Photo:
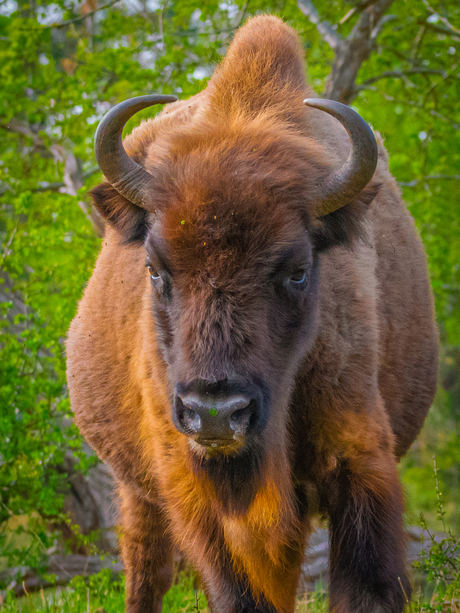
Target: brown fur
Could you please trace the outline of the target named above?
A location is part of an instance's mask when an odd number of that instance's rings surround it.
[[[123,504],[123,557],[127,568],[128,613],[160,612],[162,597],[170,585],[171,547],[177,545],[198,569],[213,613],[291,613],[316,490],[321,512],[329,516],[331,535],[331,609],[337,613],[400,612],[410,591],[404,564],[403,501],[396,470],[397,459],[406,452],[421,427],[436,388],[437,336],[422,246],[390,172],[382,142],[376,176],[360,196],[336,213],[319,218],[311,188],[345,160],[350,148],[345,130],[326,114],[303,106],[304,97],[313,95],[304,82],[302,51],[294,32],[275,17],[256,17],[241,29],[205,91],[190,100],[171,104],[155,119],[142,123],[124,142],[125,149],[156,178],[147,213],[128,202],[106,182],[93,191],[95,204],[110,223],[99,259],[71,327],[67,344],[69,389],[77,424],[101,458],[113,466]],[[170,407],[178,382],[219,381],[238,376],[254,382],[263,393],[266,424],[248,448],[207,455],[173,426]],[[308,271],[308,284],[302,291],[286,286],[286,278],[300,267]],[[152,287],[145,260],[163,275]]]

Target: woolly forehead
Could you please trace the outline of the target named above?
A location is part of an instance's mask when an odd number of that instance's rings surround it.
[[[276,267],[279,260],[288,257],[291,253],[307,265],[310,258],[310,249],[306,224],[300,213],[287,207],[281,209],[273,206],[259,207],[251,203],[240,203],[211,199],[200,202],[193,208],[177,205],[169,208],[155,221],[150,230],[146,243],[146,253],[174,274],[208,271],[215,276],[234,276],[238,271],[245,270]]]
[[[246,207],[250,204],[262,207],[296,205],[306,210],[315,218],[315,202],[312,196],[318,183],[330,175],[337,161],[317,140],[307,137],[288,123],[277,121],[266,112],[252,121],[241,117],[229,123],[213,124],[205,120],[197,122],[186,130],[182,129],[165,134],[161,133],[146,149],[142,160],[145,167],[154,178],[154,187],[149,209],[163,211],[179,203],[183,204],[183,212],[196,209],[203,203],[210,202],[217,207],[230,203],[238,207]]]
[[[295,270],[300,266],[308,267],[312,259],[312,252],[307,229],[300,213],[288,207],[257,206],[257,202],[237,202],[230,200],[222,200],[216,196],[201,200],[192,208],[179,203],[168,208],[151,227],[146,243],[146,251],[148,260],[173,275],[180,284],[192,288],[211,282],[212,286],[240,291],[245,287],[253,286],[255,279],[259,285],[268,279],[283,264]]]
[[[190,139],[174,151],[174,145],[169,147],[167,161],[156,165],[156,186],[160,186],[162,205],[151,228],[146,244],[147,254],[153,258],[160,254],[175,272],[194,270],[219,269],[221,274],[233,274],[237,270],[252,268],[251,264],[268,263],[278,259],[291,250],[296,251],[303,246],[309,252],[307,232],[311,222],[314,203],[309,198],[313,183],[330,171],[320,147],[310,139],[290,134],[288,138],[277,138],[272,134],[246,134],[234,138],[214,139],[213,143],[196,140],[191,147]]]

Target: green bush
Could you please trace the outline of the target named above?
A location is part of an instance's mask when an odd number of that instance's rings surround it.
[[[422,527],[429,538],[424,543],[427,547],[422,553],[422,561],[414,563],[414,568],[424,573],[432,588],[431,601],[422,604],[420,594],[417,604],[420,611],[432,612],[457,613],[460,600],[460,540],[454,536],[446,524],[445,517],[445,504],[442,492],[440,491],[436,459],[434,459],[434,470],[436,487],[438,527],[443,529],[442,538],[430,531],[422,513],[421,518]]]

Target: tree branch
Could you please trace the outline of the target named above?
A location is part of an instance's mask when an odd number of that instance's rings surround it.
[[[460,74],[455,75],[453,74],[457,69],[459,65],[458,61],[454,66],[452,66],[450,70],[443,76],[442,80],[438,80],[438,81],[433,83],[428,91],[425,92],[424,96],[424,100],[425,102],[428,98],[441,83],[445,83],[446,81],[452,77],[460,77]]]
[[[334,51],[340,48],[343,40],[335,31],[332,25],[326,21],[321,21],[318,11],[311,0],[297,0],[297,4],[302,13],[309,18],[310,22],[316,25],[318,31],[322,37]]]
[[[460,180],[460,175],[452,175],[438,174],[436,175],[430,175],[422,177],[418,179],[415,179],[409,182],[404,182],[398,181],[398,185],[406,187],[415,187],[418,183],[431,180]]]
[[[92,16],[96,13],[100,11],[111,7],[121,0],[112,0],[112,1],[96,9],[78,17],[59,23],[55,23],[43,26],[39,28],[22,28],[30,30],[32,29],[36,30],[57,29],[66,27],[72,24],[77,23],[86,19]]]
[[[62,189],[67,187],[66,182],[55,182],[53,183],[49,183],[30,190],[31,192],[36,193],[41,193],[49,191],[54,192],[60,192]],[[82,174],[82,180],[84,181],[88,178],[97,173],[100,172],[100,168],[94,168]]]
[[[348,21],[353,15],[361,13],[364,10],[371,5],[375,4],[376,0],[365,0],[359,3],[354,7],[348,11],[344,17],[337,23],[342,26],[346,21]]]
[[[337,26],[332,26],[328,21],[322,21],[316,8],[311,0],[296,0],[299,8],[317,28],[324,41],[333,49],[335,57],[331,72],[326,86],[325,97],[347,104],[351,103],[358,91],[355,85],[356,77],[361,66],[369,57],[376,43],[376,39],[382,28],[386,23],[396,17],[392,16],[383,17],[395,0],[361,0],[355,8],[342,19],[341,24],[354,14],[362,13],[346,40],[336,32]]]
[[[242,24],[246,16],[249,3],[249,0],[246,0],[246,1],[241,10],[236,24],[234,28],[234,29],[238,29]]]
[[[420,20],[419,19],[418,23],[426,28],[441,34],[446,34],[456,39],[460,39],[460,34],[456,34],[451,30],[447,28]]]
[[[408,100],[399,100],[385,93],[383,94],[384,98],[389,101],[394,102],[398,104],[410,106],[417,108],[425,112],[427,112],[433,116],[447,123],[456,130],[460,132],[460,124],[451,121],[451,119],[432,109],[428,109],[424,106],[412,101]]]
[[[4,130],[13,132],[24,135],[30,137],[35,140],[38,136],[31,128],[29,124],[26,124],[13,119],[11,121],[5,124],[0,124],[0,128],[4,129]]]
[[[448,75],[447,71],[442,70],[432,69],[420,67],[421,68],[416,68],[399,71],[386,71],[380,74],[370,78],[357,85],[355,91],[357,92],[367,88],[370,85],[382,79],[391,78],[403,78],[406,76],[417,74],[428,74],[441,75],[445,79]]]
[[[14,118],[12,120],[5,124],[0,123],[0,128],[4,130],[25,136],[31,139],[33,143],[34,151],[38,153],[45,158],[51,158],[53,155],[46,146],[43,140],[39,135],[35,129],[34,131],[29,124],[19,121]]]
[[[424,4],[427,8],[432,14],[437,16],[445,25],[450,32],[456,34],[456,35],[460,35],[460,30],[451,25],[449,21],[445,18],[440,15],[436,10],[431,7],[427,1],[428,0],[422,0]]]
[[[373,29],[371,33],[371,41],[372,45],[374,45],[378,36],[382,30],[385,25],[389,22],[398,19],[397,15],[386,15],[381,18],[377,24]]]
[[[13,118],[8,124],[0,124],[0,128],[31,138],[34,144],[34,149],[38,151],[43,158],[54,158],[55,162],[64,163],[64,176],[62,182],[56,182],[34,188],[30,191],[37,193],[48,191],[66,193],[72,196],[77,196],[79,189],[84,185],[84,180],[99,170],[98,168],[92,169],[86,173],[82,173],[81,162],[75,155],[73,149],[73,144],[69,141],[64,144],[53,143],[48,148],[41,137],[36,133],[29,124],[18,121]],[[82,201],[78,201],[78,204],[95,231],[100,237],[103,233],[100,218],[94,213],[89,211],[87,205]],[[6,190],[2,188],[2,194]]]
[[[364,9],[348,37],[335,49],[335,58],[325,92],[326,97],[349,105],[357,94],[355,83],[358,72],[362,65],[369,57],[376,43],[376,39],[382,28],[389,20],[389,18],[384,19],[385,14],[395,0],[378,0]]]

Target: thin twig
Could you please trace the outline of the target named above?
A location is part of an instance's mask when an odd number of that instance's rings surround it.
[[[398,71],[387,71],[366,80],[356,86],[356,90],[359,91],[376,82],[382,79],[391,78],[403,78],[406,76],[418,74],[428,74],[441,75],[444,80],[447,76],[447,72],[443,70],[425,68],[421,67],[420,68],[416,68]]]
[[[342,25],[347,21],[354,15],[362,12],[368,7],[374,4],[378,0],[365,0],[360,2],[354,7],[349,10],[346,14],[337,24]]]
[[[376,40],[385,25],[390,22],[398,19],[397,15],[391,14],[393,15],[386,15],[381,18],[378,22],[376,26],[372,30],[370,40],[372,45],[376,43]]]
[[[453,175],[437,174],[435,175],[430,175],[415,179],[409,182],[404,182],[398,181],[398,185],[406,187],[415,187],[418,183],[427,181],[436,180],[460,180],[460,175]]]
[[[423,23],[422,23],[413,41],[412,47],[410,55],[411,59],[414,60],[417,56],[422,42],[427,29],[425,24]]]
[[[246,14],[247,9],[249,4],[249,0],[246,0],[245,4],[244,4],[240,13],[240,15],[237,22],[235,26],[235,29],[237,29],[241,26]]]
[[[435,89],[439,84],[443,83],[451,77],[456,75],[452,75],[457,69],[460,63],[456,63],[445,75],[442,79],[435,82],[425,94],[424,96],[424,100],[425,100],[433,93]]]
[[[1,260],[3,265],[6,258],[9,254],[9,249],[14,238],[17,232],[19,225],[19,220],[18,220],[15,227],[12,232],[9,238],[9,239],[4,247]]]
[[[13,119],[6,124],[0,123],[0,128],[1,128],[7,131],[10,131],[30,137],[35,138],[39,136],[34,132],[33,132],[29,125],[18,122]]]
[[[311,22],[317,27],[318,31],[331,48],[334,50],[338,49],[342,42],[341,38],[334,30],[332,25],[327,21],[321,21],[318,11],[311,0],[297,0],[297,5],[304,15],[308,17]]]
[[[29,190],[34,193],[42,193],[47,191],[58,192],[62,188],[66,187],[66,184],[63,182],[57,182],[53,183],[49,183],[49,184]],[[100,172],[99,168],[94,168],[82,174],[82,179],[83,181],[95,174]]]
[[[57,29],[66,27],[72,24],[77,23],[86,19],[92,16],[96,13],[100,11],[111,7],[121,0],[112,0],[112,1],[94,10],[89,12],[84,15],[74,18],[64,22],[45,25],[39,28],[22,28],[30,30],[32,29],[36,30]]]
[[[436,111],[431,109],[427,109],[422,105],[415,103],[417,102],[410,101],[406,99],[402,100],[397,99],[390,95],[385,93],[382,93],[385,99],[399,104],[406,105],[416,108],[428,113],[437,118],[447,123],[456,130],[460,132],[460,124],[453,122],[447,117]]]
[[[437,16],[445,25],[450,31],[458,35],[460,35],[460,30],[451,25],[449,21],[438,13],[435,9],[431,7],[427,1],[428,0],[422,0],[425,5],[431,13]]]
[[[420,20],[418,23],[422,25],[427,29],[434,31],[441,34],[446,34],[450,36],[455,39],[460,39],[460,35],[458,35],[453,32],[449,29],[441,26],[425,22]]]

